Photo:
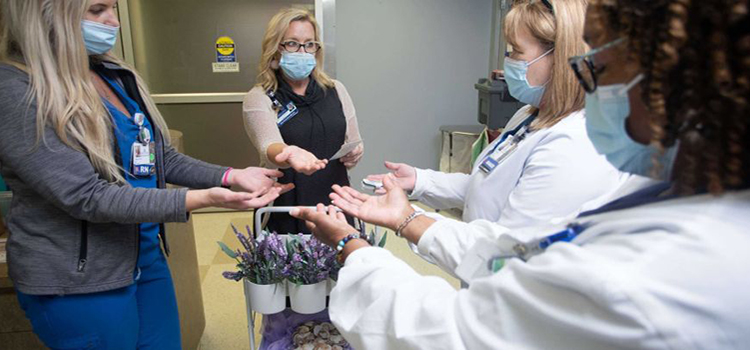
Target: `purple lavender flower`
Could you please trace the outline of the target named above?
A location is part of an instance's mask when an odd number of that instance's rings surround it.
[[[235,234],[238,238],[242,245],[246,250],[251,251],[253,247],[252,246],[247,237],[237,230],[237,228],[232,224],[231,226]],[[251,237],[250,231],[251,232],[248,227],[247,230]]]
[[[313,237],[299,235],[295,235],[292,242],[289,245],[292,251],[288,252],[290,259],[288,279],[292,282],[298,284],[313,284],[325,280],[329,275],[332,268],[334,267],[336,251],[321,242]]]
[[[285,278],[296,284],[313,284],[324,280],[329,277],[336,278],[340,266],[336,260],[336,251],[315,238],[299,234],[289,237],[290,241],[286,244],[280,236],[274,233],[262,232],[257,239],[252,239],[252,232],[247,226],[248,236],[244,235],[232,226],[235,233],[244,248],[237,251],[239,262],[237,272],[228,271],[223,274],[225,278],[236,280],[247,278],[253,283],[264,284],[278,283]]]
[[[232,280],[237,281],[241,280],[243,276],[242,273],[233,271],[226,271],[222,274],[224,278]]]
[[[271,234],[264,232],[256,239],[250,239],[253,235],[248,226],[248,235],[246,236],[237,230],[235,226],[231,226],[241,243],[243,249],[237,249],[237,255],[239,262],[237,266],[239,271],[234,272],[228,271],[223,274],[225,278],[236,280],[244,278],[248,278],[251,282],[259,284],[271,284],[280,282],[285,278],[288,272],[287,252],[280,239],[276,234]]]

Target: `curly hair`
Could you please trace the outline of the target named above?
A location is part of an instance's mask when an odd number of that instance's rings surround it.
[[[630,53],[645,75],[643,98],[654,118],[651,124],[653,131],[652,144],[660,148],[672,146],[678,140],[680,149],[672,176],[679,194],[686,195],[704,191],[716,194],[733,189],[748,188],[750,171],[750,138],[748,134],[750,87],[750,30],[748,0],[601,0],[592,1],[609,28],[617,35],[628,39]]]

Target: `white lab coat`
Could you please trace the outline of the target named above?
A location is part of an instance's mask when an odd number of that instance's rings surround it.
[[[330,314],[334,323],[355,349],[568,349],[580,350],[623,349],[750,349],[750,230],[750,190],[717,197],[703,196],[667,201],[579,219],[593,225],[571,243],[555,243],[543,253],[528,260],[510,259],[500,271],[488,277],[472,280],[469,289],[456,290],[441,278],[420,275],[382,248],[363,248],[351,254],[340,272],[338,283],[331,295]],[[441,220],[431,226],[419,242],[420,252],[428,255],[447,271],[454,271],[478,238],[511,234],[520,237],[546,236],[562,228],[510,230],[486,221],[463,223],[452,220]]]
[[[604,156],[598,154],[586,133],[584,113],[581,109],[551,127],[535,131],[520,142],[516,150],[489,175],[481,171],[478,167],[487,154],[501,139],[496,140],[483,151],[474,166],[471,175],[456,173],[447,173],[418,169],[412,198],[436,209],[463,208],[463,219],[467,222],[479,219],[489,220],[510,228],[534,226],[547,223],[555,219],[575,216],[583,206],[596,207],[603,205],[630,175],[620,172],[609,163]],[[512,130],[529,116],[530,105],[517,112],[507,125],[506,130]]]

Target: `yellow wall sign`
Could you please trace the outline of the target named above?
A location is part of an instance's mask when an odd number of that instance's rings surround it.
[[[216,54],[216,62],[213,63],[213,73],[220,73],[239,72],[239,63],[237,62],[236,51],[236,46],[234,41],[231,37],[223,36],[217,39],[215,44]]]
[[[222,36],[216,40],[217,62],[232,62],[236,61],[236,57],[235,52],[236,50],[235,43],[231,37],[226,36]]]

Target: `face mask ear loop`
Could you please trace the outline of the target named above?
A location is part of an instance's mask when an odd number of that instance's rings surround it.
[[[552,48],[527,64],[526,66],[528,67],[532,65],[534,63],[538,61],[549,54],[554,51],[554,48]],[[546,86],[549,82],[551,80],[551,76],[546,82],[538,86]]]
[[[534,63],[538,61],[548,55],[555,50],[554,49],[553,47],[552,49],[550,49],[538,57],[531,61],[527,64],[527,67],[532,65]]]
[[[645,77],[642,73],[640,74],[639,74],[630,82],[618,91],[618,94],[623,94],[628,92],[634,86],[642,81]]]

